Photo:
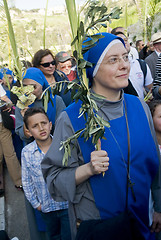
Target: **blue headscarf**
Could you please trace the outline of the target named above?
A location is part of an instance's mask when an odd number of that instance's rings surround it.
[[[44,91],[49,85],[43,73],[40,69],[33,67],[27,69],[25,74],[23,78],[24,79],[29,79],[33,80],[37,82],[42,86],[43,90]],[[56,110],[56,97],[57,96],[53,97],[50,90],[50,101],[48,103],[47,115],[48,115],[50,122],[51,120],[53,125],[55,124]],[[29,106],[31,107],[35,106],[34,105],[34,103]]]
[[[11,75],[12,77],[14,82],[14,76],[13,71],[8,68],[5,67],[1,69],[1,74],[2,72],[4,76],[4,74]]]
[[[13,78],[13,71],[12,71],[9,69],[8,68],[4,68],[4,72],[7,74],[12,76]]]
[[[23,75],[23,79],[28,79],[26,78],[33,80],[37,82],[42,86],[43,90],[45,90],[49,85],[43,73],[40,69],[33,67],[29,68],[26,71],[24,77]]]
[[[123,39],[112,34],[103,32],[104,33],[99,33],[96,35],[103,35],[104,37],[99,39],[94,46],[94,47],[91,48],[83,55],[84,59],[94,64],[94,66],[86,69],[87,78],[89,79],[89,85],[90,87],[93,80],[93,78],[96,74],[98,70],[99,66],[100,65],[97,65],[98,62],[101,63],[103,59],[107,52],[113,44],[122,42],[124,45],[125,46]],[[89,36],[84,42],[91,40],[91,39]],[[83,48],[88,46],[83,45]]]

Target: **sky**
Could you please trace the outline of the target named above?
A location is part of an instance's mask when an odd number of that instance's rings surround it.
[[[16,8],[18,8],[22,10],[29,10],[33,9],[44,8],[46,7],[46,2],[48,1],[44,0],[15,0],[15,4]],[[56,6],[65,5],[65,0],[49,0],[48,3],[48,8]],[[85,0],[76,0],[76,2],[85,2]]]

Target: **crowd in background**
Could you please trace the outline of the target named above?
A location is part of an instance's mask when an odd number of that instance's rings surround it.
[[[35,53],[31,62],[23,61],[22,64],[25,68],[22,83],[24,87],[30,85],[34,87],[33,93],[35,97],[35,101],[27,107],[21,109],[16,106],[18,98],[11,90],[13,86],[22,86],[16,77],[13,69],[9,69],[7,65],[1,66],[0,73],[0,98],[1,102],[0,123],[0,197],[5,195],[3,176],[3,168],[5,164],[16,188],[16,189],[25,194],[26,207],[31,240],[36,240],[43,239],[40,232],[47,232],[46,239],[51,239],[74,240],[77,234],[77,239],[83,239],[80,235],[86,232],[87,229],[81,227],[78,236],[76,228],[77,217],[74,215],[78,215],[81,221],[100,218],[102,219],[111,216],[102,217],[92,202],[101,200],[91,194],[90,181],[91,176],[107,171],[110,165],[108,155],[109,148],[107,148],[107,154],[100,152],[105,159],[101,170],[96,170],[94,164],[89,171],[94,171],[86,177],[84,173],[89,166],[88,161],[84,165],[85,157],[83,151],[87,151],[86,145],[80,142],[73,145],[71,149],[73,160],[67,168],[62,167],[58,161],[63,158],[59,151],[59,145],[62,140],[67,138],[73,131],[77,131],[79,126],[76,126],[74,117],[76,118],[77,109],[71,107],[73,104],[70,91],[64,94],[69,81],[73,81],[78,78],[76,59],[67,52],[62,50],[55,55],[48,49],[40,49]],[[87,76],[92,87],[91,91],[100,94],[105,93],[105,90],[109,91],[109,96],[114,96],[114,92],[121,96],[119,92],[139,97],[144,110],[145,114],[140,110],[140,115],[143,119],[147,114],[148,122],[151,128],[140,124],[139,128],[136,128],[136,134],[143,130],[148,131],[147,136],[149,143],[142,143],[142,148],[152,147],[153,151],[152,155],[148,157],[151,153],[144,153],[146,157],[159,159],[158,150],[161,155],[161,42],[161,32],[154,33],[151,38],[151,41],[145,44],[142,39],[137,40],[135,44],[130,42],[123,27],[117,27],[105,36],[104,40],[100,40],[105,45],[96,44],[97,50],[94,46],[87,55],[83,55],[86,60],[95,62],[95,66],[91,70],[87,69]],[[130,65],[122,67],[128,70],[128,73],[123,76],[128,75],[127,84],[122,84],[116,91],[110,90],[117,87],[110,85],[114,78],[108,76],[109,72],[104,72],[103,64],[119,65],[123,62]],[[64,82],[61,90],[54,97],[49,89],[50,100],[48,104],[47,112],[45,114],[43,101],[41,97],[44,90],[48,87],[60,82]],[[146,230],[142,227],[141,232],[143,236],[137,235],[135,239],[161,239],[160,234],[153,236]],[[113,50],[113,44],[120,47],[118,49],[122,53],[121,57],[117,57],[115,53],[104,63],[104,59],[109,52]],[[122,117],[118,112],[109,112],[106,117],[106,110],[101,113],[103,118],[107,120],[113,120],[113,114],[117,115],[117,118]],[[157,223],[157,227],[152,224],[153,220],[151,220],[153,231],[158,233],[161,229],[161,218],[159,214],[155,219]],[[145,173],[150,185],[150,174],[154,175],[159,173],[153,169],[155,173],[152,174],[149,170]],[[127,105],[129,116],[134,116],[129,107],[129,103],[131,100],[127,98]],[[155,198],[161,200],[161,192],[157,193],[157,197],[150,193],[150,198]],[[100,82],[104,80],[106,83],[105,76],[109,79],[109,83],[104,85],[104,91]],[[85,166],[85,169],[73,173],[73,169],[79,169],[80,165]],[[134,99],[134,107],[137,113],[137,107],[143,109]],[[95,98],[100,110],[106,103],[101,103]],[[161,207],[156,204],[155,212],[161,212]],[[146,104],[143,103],[147,93],[150,97]],[[159,184],[155,182],[155,188],[161,188],[161,181]],[[140,222],[145,220],[139,218],[139,213],[135,211]],[[93,158],[103,159],[100,157],[93,154]],[[115,140],[116,147],[120,148],[119,143]],[[90,237],[86,239],[98,239],[96,234],[95,238]],[[104,190],[102,183],[100,183],[100,189]],[[104,202],[101,202],[100,208],[104,207]],[[97,180],[93,180],[93,184],[98,183]],[[122,104],[116,107],[122,109]],[[94,151],[89,147],[90,150],[89,154]],[[143,179],[142,173],[138,173]],[[101,54],[105,51],[103,58]],[[135,120],[139,125],[139,120]],[[78,167],[76,162],[80,162]],[[68,169],[69,173],[65,175]],[[141,156],[137,156],[141,160]],[[90,199],[89,203],[86,199]],[[150,110],[152,115],[151,120]]]

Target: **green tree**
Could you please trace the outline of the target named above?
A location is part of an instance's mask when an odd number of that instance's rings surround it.
[[[154,25],[155,16],[160,10],[160,6],[161,0],[134,0],[135,3],[137,7],[139,19],[140,19],[141,25],[142,28],[144,41],[146,40],[150,40],[151,38],[153,23]]]

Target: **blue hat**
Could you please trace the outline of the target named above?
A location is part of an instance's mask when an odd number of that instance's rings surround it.
[[[5,67],[1,69],[1,72],[4,74],[11,75],[14,81],[14,76],[13,71],[8,68]]]
[[[4,72],[7,74],[12,76],[13,78],[13,71],[9,70],[11,69],[5,68]]]
[[[24,79],[28,78],[29,79],[33,80],[37,82],[42,86],[42,87],[44,91],[46,87],[47,88],[49,85],[43,73],[39,68],[32,67],[27,69],[25,74],[23,78]]]
[[[2,78],[4,77],[2,72],[0,72],[0,79],[4,79]]]
[[[93,80],[93,78],[96,74],[98,70],[100,64],[97,65],[98,62],[101,63],[108,50],[112,47],[113,44],[120,43],[120,41],[125,45],[123,39],[112,34],[103,32],[105,33],[99,33],[96,35],[103,35],[104,37],[99,39],[98,42],[96,42],[95,46],[91,48],[83,55],[84,59],[94,64],[94,66],[86,69],[86,73],[89,80],[89,85],[90,87]],[[84,42],[90,41],[91,39],[89,36]],[[84,46],[82,47],[86,47],[88,46]]]

